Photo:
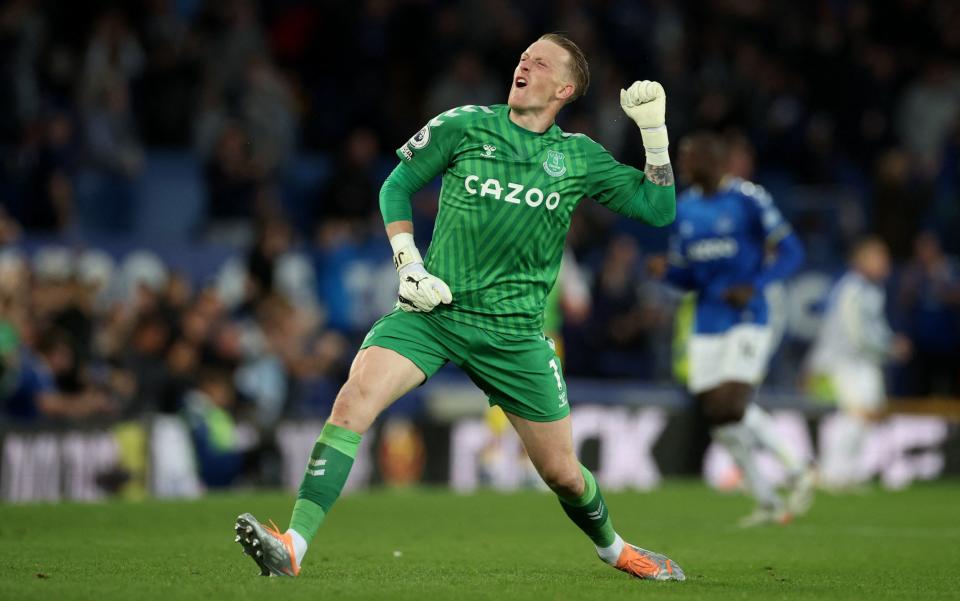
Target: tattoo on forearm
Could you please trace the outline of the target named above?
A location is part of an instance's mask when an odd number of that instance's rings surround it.
[[[644,172],[649,181],[655,184],[663,186],[669,186],[674,184],[674,176],[672,167],[669,163],[664,165],[652,165],[648,163],[645,167]]]

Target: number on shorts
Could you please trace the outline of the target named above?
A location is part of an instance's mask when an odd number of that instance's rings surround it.
[[[552,368],[557,382],[558,390],[562,391],[563,389],[562,378],[560,373],[558,364],[555,358],[550,360],[549,364]]]

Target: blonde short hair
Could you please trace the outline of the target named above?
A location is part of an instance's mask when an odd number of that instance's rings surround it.
[[[590,81],[589,66],[586,58],[583,52],[576,43],[564,35],[559,33],[548,33],[541,36],[538,41],[542,40],[551,42],[561,47],[568,52],[569,56],[568,68],[573,80],[575,90],[573,95],[569,98],[567,102],[572,102],[585,94],[589,86]]]

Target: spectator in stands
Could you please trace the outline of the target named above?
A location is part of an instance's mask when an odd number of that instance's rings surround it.
[[[27,142],[21,156],[25,172],[25,198],[20,201],[17,213],[20,221],[27,230],[50,233],[64,232],[71,225],[74,215],[74,180],[76,160],[75,126],[72,119],[66,112],[58,111],[39,123],[36,144]]]
[[[125,89],[141,74],[144,64],[144,53],[136,34],[131,30],[123,11],[114,9],[106,12],[98,18],[92,35],[86,50],[83,72],[84,92],[88,98],[94,98],[100,94],[102,78],[114,78]]]
[[[935,168],[939,166],[941,154],[952,124],[960,117],[960,75],[940,57],[930,57],[920,71],[920,77],[911,83],[904,92],[898,114],[898,129],[908,151],[912,154],[922,173],[928,177],[935,176]]]
[[[244,128],[249,137],[253,162],[258,172],[273,176],[286,161],[294,149],[296,141],[296,129],[298,121],[291,93],[286,82],[266,54],[257,54],[249,59],[246,69],[245,89],[240,100],[240,108]]]
[[[889,245],[892,258],[903,260],[911,255],[913,239],[931,203],[932,191],[927,182],[918,180],[911,161],[911,155],[899,148],[892,148],[880,156],[876,165],[873,194],[874,230]],[[909,199],[911,210],[904,211],[904,199]]]
[[[464,50],[453,57],[450,68],[439,71],[440,77],[434,80],[427,99],[427,113],[432,117],[452,108],[469,104],[478,105],[490,105],[504,102],[502,87],[497,81],[491,78],[485,65],[475,53]]]
[[[74,370],[76,360],[69,339],[62,331],[53,330],[41,336],[37,343],[35,352],[22,344],[18,353],[6,355],[12,361],[4,367],[12,383],[4,400],[5,412],[8,417],[20,421],[36,421],[44,419],[66,419],[73,420],[117,415],[119,407],[101,391],[87,387],[75,393],[66,393],[57,388],[56,379]]]
[[[283,414],[289,394],[288,374],[292,374],[303,354],[302,334],[297,325],[298,310],[278,295],[269,295],[258,303],[255,312],[255,319],[246,321],[243,325],[243,351],[235,378],[238,391],[252,402],[256,422],[263,427],[273,426]]]
[[[180,411],[186,394],[190,389],[198,373],[200,361],[200,349],[183,338],[179,338],[171,344],[165,358],[166,375],[157,410],[162,413],[172,414]]]
[[[116,360],[122,359],[134,328],[142,317],[154,312],[160,312],[163,307],[163,291],[166,285],[168,275],[166,267],[158,256],[146,251],[135,251],[125,258],[113,284],[117,294],[116,301],[105,314],[96,335],[95,345],[98,356]]]
[[[612,240],[608,246],[605,260],[593,288],[593,313],[587,327],[588,334],[587,343],[595,360],[593,368],[597,374],[609,377],[650,377],[654,362],[649,358],[651,330],[668,319],[663,310],[649,304],[643,288],[640,275],[639,252],[636,242],[631,237],[621,236]]]
[[[13,245],[20,239],[22,231],[21,224],[13,218],[3,206],[0,206],[0,248],[5,248]]]
[[[249,139],[241,125],[234,121],[227,121],[219,132],[214,152],[205,168],[205,176],[208,198],[206,216],[207,233],[213,240],[241,245],[250,241],[250,219],[259,212],[256,203],[263,180],[263,174],[258,170],[251,153]]]
[[[323,222],[332,219],[343,219],[356,229],[370,221],[370,216],[377,213],[378,206],[379,188],[383,178],[377,171],[377,163],[380,151],[380,144],[375,133],[369,129],[361,128],[350,132],[345,141],[341,155],[336,165],[319,207],[317,216],[323,228]]]
[[[208,363],[220,363],[222,359],[216,344],[215,334],[219,333],[224,320],[224,310],[214,290],[208,288],[200,291],[196,297],[190,297],[185,305],[174,299],[183,291],[177,292],[182,286],[171,280],[173,290],[167,290],[167,309],[173,311],[166,316],[171,326],[173,338],[163,357],[163,371],[165,376],[159,390],[159,412],[174,413],[182,409],[184,396],[192,388],[202,363],[205,359]]]
[[[203,46],[206,76],[213,79],[229,93],[235,93],[242,85],[245,70],[250,57],[264,54],[266,45],[254,2],[250,0],[225,0],[221,2],[206,2],[197,24],[202,36],[200,40]]]
[[[144,150],[140,143],[130,106],[130,92],[125,82],[118,76],[103,76],[91,85],[91,99],[84,111],[83,120],[85,163],[89,170],[87,197],[88,202],[81,215],[88,229],[117,233],[129,230],[133,222],[134,214],[133,208],[135,190],[132,183],[139,177],[144,165]]]
[[[0,85],[5,92],[0,98],[0,140],[6,142],[18,139],[23,126],[39,116],[42,103],[39,67],[46,40],[43,14],[35,2],[5,2],[0,9],[0,44],[3,67],[0,71]]]
[[[235,429],[236,423],[232,413],[235,403],[235,394],[230,373],[220,368],[208,365],[201,368],[195,387],[186,394],[184,401],[184,415],[191,433],[200,476],[205,485],[211,488],[219,488],[232,485],[243,472],[246,462],[245,454],[239,450]]]
[[[191,138],[191,126],[198,95],[198,86],[201,66],[198,39],[174,0],[150,0],[145,3],[146,16],[142,25],[144,49],[147,58],[140,89],[140,107],[138,125],[146,143],[165,147],[189,145]]]
[[[84,128],[87,159],[93,167],[106,173],[129,178],[137,177],[142,168],[144,159],[143,152],[135,126],[130,105],[130,91],[126,84],[119,76],[101,75],[91,85],[90,100],[84,115]]]
[[[293,233],[289,223],[280,218],[272,218],[260,222],[255,244],[247,256],[246,264],[247,270],[247,300],[251,308],[274,292],[277,281],[276,272],[278,260],[291,249]]]
[[[57,372],[55,384],[58,390],[66,394],[80,394],[96,380],[98,384],[106,384],[109,380],[109,370],[92,369],[91,361],[94,356],[94,335],[97,327],[92,290],[81,278],[89,274],[79,272],[78,267],[86,267],[86,261],[78,260],[66,247],[48,247],[37,252],[34,258],[35,274],[29,294],[29,302],[25,307],[30,322],[22,328],[25,333],[38,332],[40,337],[51,331],[59,331],[70,346],[72,360],[67,367]],[[26,339],[32,342],[32,334],[27,334]]]
[[[201,292],[197,298],[180,314],[179,332],[181,339],[194,348],[200,348],[210,337],[211,333],[223,316],[223,309],[214,290],[208,289]]]
[[[348,283],[348,275],[352,266],[357,264],[362,256],[361,244],[356,231],[346,219],[329,216],[320,219],[317,224],[312,258],[315,272],[317,276],[317,293],[322,300],[328,326],[343,332],[349,332],[358,328],[355,319],[357,311]]]
[[[133,374],[136,384],[136,393],[134,397],[136,403],[135,412],[155,412],[163,403],[168,383],[167,354],[171,339],[170,321],[160,309],[142,315],[137,319],[121,357],[122,365]]]
[[[77,280],[83,288],[81,293],[84,302],[95,319],[100,320],[107,312],[112,302],[111,296],[112,292],[111,287],[116,266],[114,259],[105,251],[97,249],[87,249],[77,259],[75,268]],[[92,347],[92,339],[90,343]]]
[[[914,348],[914,356],[908,367],[914,394],[960,397],[960,295],[960,266],[955,259],[944,254],[936,233],[928,231],[922,233],[916,238],[913,258],[902,275],[897,296],[897,310]]]
[[[302,311],[316,313],[318,306],[315,277],[313,266],[308,257],[295,246],[294,232],[288,221],[278,214],[267,214],[257,224],[255,241],[244,257],[233,257],[223,265],[217,279],[217,294],[224,305],[232,312],[245,317],[253,316],[259,303],[272,294],[278,294]]]

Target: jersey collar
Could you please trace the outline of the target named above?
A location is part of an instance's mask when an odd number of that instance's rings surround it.
[[[507,105],[507,109],[504,113],[504,118],[514,130],[526,136],[537,138],[556,133],[561,131],[555,120],[548,129],[541,133],[529,130],[517,124],[510,119],[510,113],[511,109]]]

